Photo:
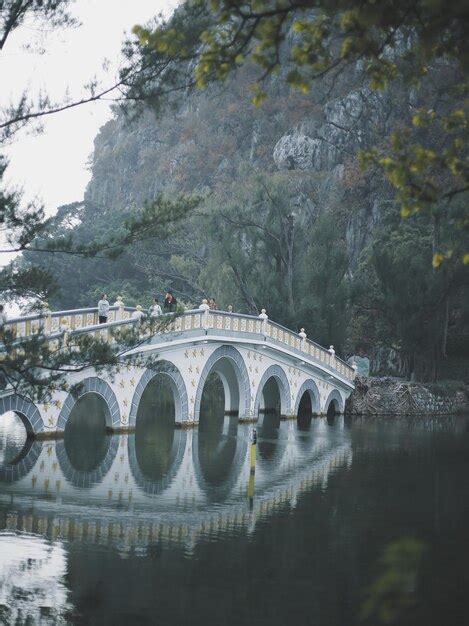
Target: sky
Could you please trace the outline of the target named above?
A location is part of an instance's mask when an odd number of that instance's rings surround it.
[[[14,33],[0,55],[0,85],[9,87],[0,91],[0,108],[15,100],[26,86],[32,95],[43,90],[59,101],[67,93],[73,98],[80,98],[84,92],[83,86],[96,75],[104,85],[112,84],[121,60],[120,51],[125,32],[130,33],[133,25],[145,22],[161,11],[167,14],[175,4],[174,0],[75,0],[71,12],[81,23],[80,27],[58,31],[39,30],[35,24],[29,23]],[[96,102],[45,118],[43,133],[37,136],[22,133],[13,143],[2,150],[10,160],[6,178],[8,184],[23,188],[25,200],[38,199],[42,201],[48,215],[53,214],[58,206],[82,199],[90,174],[87,165],[93,150],[93,141],[99,129],[112,115],[109,102]],[[32,43],[45,49],[45,54],[25,50],[25,44]],[[104,74],[103,65],[106,59],[109,63],[109,70]]]

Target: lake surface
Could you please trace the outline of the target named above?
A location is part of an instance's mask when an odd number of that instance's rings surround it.
[[[469,420],[464,417],[410,420],[374,420],[314,419],[309,423],[281,422],[276,415],[265,415],[259,425],[255,479],[250,476],[250,427],[224,415],[220,402],[205,403],[198,431],[174,430],[170,411],[157,411],[151,403],[140,412],[135,435],[106,436],[101,420],[94,418],[101,408],[85,401],[62,441],[26,443],[23,425],[10,415],[0,421],[0,624],[67,624],[256,625],[315,624],[323,626],[347,626],[355,624],[419,624],[445,626],[469,623]]]

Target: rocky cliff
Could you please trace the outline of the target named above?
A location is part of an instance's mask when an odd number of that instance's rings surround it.
[[[305,96],[289,91],[279,79],[272,79],[268,89],[269,97],[263,106],[256,108],[251,104],[248,86],[250,77],[248,70],[221,88],[210,87],[209,91],[190,95],[180,104],[157,117],[149,111],[132,122],[120,114],[103,126],[96,138],[92,163],[92,178],[85,193],[85,201],[100,211],[112,211],[150,201],[161,191],[189,191],[209,189],[234,181],[242,182],[246,167],[255,170],[292,172],[292,202],[297,212],[313,209],[316,214],[326,211],[333,204],[341,203],[346,211],[345,237],[352,271],[362,249],[370,240],[374,228],[379,219],[379,205],[390,195],[384,184],[374,185],[363,176],[358,165],[357,150],[370,145],[384,136],[398,117],[405,100],[387,97],[370,91],[361,85],[362,78],[359,72],[340,80],[333,88],[325,81],[319,85],[314,94]],[[306,174],[299,185],[298,171]],[[315,193],[310,192],[313,179]]]

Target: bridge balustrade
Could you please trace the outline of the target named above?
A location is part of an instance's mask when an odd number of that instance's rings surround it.
[[[242,335],[249,334],[264,338],[267,343],[278,344],[302,354],[310,360],[316,360],[350,381],[355,378],[355,370],[335,354],[305,337],[298,334],[267,318],[228,312],[196,309],[173,315],[175,319],[157,334],[163,338],[170,333],[194,331],[236,334]],[[111,306],[107,324],[98,324],[97,308],[89,308],[52,312],[26,316],[8,321],[5,326],[12,330],[17,339],[26,338],[42,331],[49,335],[52,344],[59,344],[65,328],[70,336],[85,333],[107,341],[112,341],[112,329],[137,322],[131,317],[136,308]]]
[[[43,331],[49,334],[57,333],[61,332],[61,326],[67,326],[71,331],[98,325],[98,309],[95,307],[72,310],[54,311],[46,311],[39,313],[27,315],[12,319],[6,322],[5,328],[12,331],[16,338],[22,338],[37,334]],[[130,320],[135,307],[127,307],[111,306],[109,312],[108,323],[126,320]]]

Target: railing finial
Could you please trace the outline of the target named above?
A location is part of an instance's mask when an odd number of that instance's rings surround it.
[[[44,318],[45,318],[44,325],[44,333],[46,334],[50,334],[52,330],[52,313],[49,307],[48,301],[47,303],[46,301],[42,303],[42,309],[41,313]]]
[[[266,337],[267,333],[267,326],[268,316],[265,308],[261,308],[261,312],[259,315],[259,319],[261,319],[262,323],[262,332]]]
[[[115,317],[116,320],[120,320],[124,319],[124,304],[123,299],[121,295],[118,295],[114,304],[114,306],[117,306],[118,308],[116,312]]]
[[[209,327],[209,312],[210,308],[208,302],[206,298],[204,298],[199,306],[199,308],[202,312],[202,325],[205,330]]]
[[[306,344],[306,338],[307,336],[304,328],[302,327],[300,330],[300,332],[298,334],[300,338],[301,342],[301,347],[303,350]]]

